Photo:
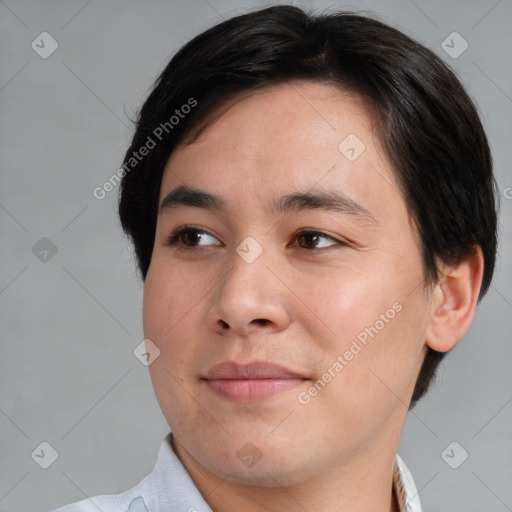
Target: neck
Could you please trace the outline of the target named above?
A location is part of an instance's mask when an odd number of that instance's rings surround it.
[[[359,454],[356,460],[334,468],[329,468],[323,474],[310,478],[300,484],[282,486],[277,478],[273,478],[275,486],[256,486],[229,480],[211,472],[199,464],[177,440],[173,438],[173,449],[190,475],[197,488],[209,505],[213,512],[231,512],[235,510],[244,510],[244,512],[261,512],[262,510],[274,512],[303,512],[307,510],[345,512],[399,512],[399,508],[392,484],[392,474],[396,449],[378,454]]]

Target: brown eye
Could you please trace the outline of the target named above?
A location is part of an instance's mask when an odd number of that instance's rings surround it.
[[[186,246],[194,246],[200,241],[201,237],[200,233],[196,230],[188,229],[177,233],[177,241],[181,243]]]
[[[318,231],[308,230],[310,231],[302,231],[296,235],[297,244],[300,248],[307,249],[319,249],[332,246],[338,244],[340,245],[341,243],[330,236]],[[325,244],[325,240],[333,242]]]
[[[216,239],[206,231],[200,229],[188,227],[184,227],[174,232],[168,239],[167,245],[189,248],[197,248],[209,245],[220,245]],[[208,243],[208,239],[212,239],[215,243]]]

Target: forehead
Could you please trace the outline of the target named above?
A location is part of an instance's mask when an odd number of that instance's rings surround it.
[[[394,173],[376,135],[370,110],[362,98],[332,85],[302,81],[298,81],[266,87],[262,90],[245,95],[219,108],[208,125],[192,143],[179,145],[170,156],[164,172],[160,200],[173,189],[184,184],[227,197],[228,201],[250,202],[259,198],[268,204],[268,198],[314,189],[326,191],[336,190],[371,208],[384,209],[390,206],[382,202],[383,193],[392,202],[401,202],[402,211],[404,204],[396,182]]]
[[[360,139],[374,138],[373,121],[368,103],[355,93],[343,90],[331,84],[302,80],[267,86],[261,90],[245,92],[233,100],[221,104],[207,117],[206,126],[192,143],[179,145],[177,150],[206,145],[210,147],[221,141],[225,149],[234,150],[241,149],[247,154],[248,149],[257,149],[255,142],[270,149],[280,148],[279,155],[289,148],[303,157],[307,151],[300,151],[301,146],[306,148],[323,146],[327,149],[337,149],[338,143],[344,132],[358,135]],[[226,138],[230,139],[226,148]]]

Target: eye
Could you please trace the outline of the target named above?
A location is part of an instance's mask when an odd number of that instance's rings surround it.
[[[344,243],[322,232],[313,230],[303,230],[295,235],[295,239],[298,243],[297,245],[301,248],[310,250],[315,249],[321,249],[333,246],[334,245],[345,245]],[[326,243],[330,241],[332,243]]]
[[[213,235],[202,229],[190,226],[183,226],[172,233],[168,238],[167,245],[171,246],[175,246],[179,249],[194,249],[214,245],[218,246],[222,245]],[[332,237],[320,231],[314,230],[303,230],[295,234],[294,239],[297,243],[292,245],[308,250],[325,249],[337,245],[348,245],[343,242]]]
[[[167,242],[167,245],[174,246],[180,246],[193,249],[193,248],[211,245],[221,245],[216,238],[204,230],[188,226],[185,226],[180,228],[170,235]]]

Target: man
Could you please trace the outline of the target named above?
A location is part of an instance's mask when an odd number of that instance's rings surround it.
[[[122,226],[133,241],[144,285],[143,317],[150,372],[157,399],[172,432],[162,443],[154,471],[134,488],[116,496],[101,496],[62,508],[58,512],[183,510],[188,511],[421,511],[413,480],[397,451],[407,411],[424,395],[441,359],[464,335],[492,278],[496,249],[495,186],[488,143],[474,106],[454,74],[434,54],[395,29],[372,19],[348,13],[312,16],[293,6],[276,6],[225,21],[194,38],[173,57],[142,108],[136,132],[125,158],[119,209]]]

